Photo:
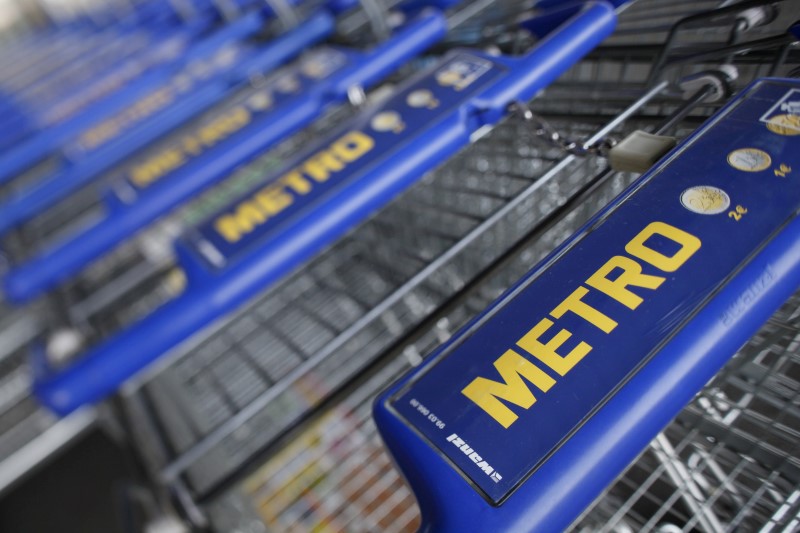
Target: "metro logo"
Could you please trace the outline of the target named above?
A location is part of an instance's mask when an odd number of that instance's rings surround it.
[[[574,335],[565,329],[560,329],[545,343],[540,339],[556,325],[555,321],[570,312],[607,334],[618,326],[618,322],[586,303],[583,298],[593,289],[634,310],[644,301],[643,297],[631,291],[629,287],[651,290],[656,290],[666,281],[666,277],[644,274],[639,260],[665,273],[676,272],[701,246],[701,241],[696,237],[664,222],[652,222],[625,245],[625,251],[634,258],[621,255],[612,257],[588,278],[585,283],[574,290],[549,313],[550,318],[543,318],[515,343],[528,358],[509,348],[493,363],[503,381],[497,381],[477,376],[461,392],[507,430],[519,417],[505,402],[524,409],[530,408],[536,401],[536,396],[524,380],[535,386],[538,392],[547,393],[557,382],[541,368],[546,368],[563,377],[593,350],[592,346],[582,340],[567,354],[563,355],[557,350]],[[670,245],[675,250],[669,255],[650,246],[651,239],[657,239]]]
[[[82,150],[91,150],[105,144],[118,136],[134,124],[141,120],[152,116],[174,102],[178,95],[174,87],[168,86],[151,93],[116,115],[91,128],[79,137],[78,144]]]
[[[189,134],[184,136],[176,143],[150,157],[134,166],[130,171],[129,180],[139,188],[145,188],[157,181],[167,174],[184,165],[192,158],[198,156],[221,142],[246,126],[251,122],[252,114],[244,105],[235,107],[206,124],[200,126]]]
[[[235,206],[232,211],[216,218],[213,223],[214,229],[229,243],[235,243],[293,204],[295,198],[312,192],[315,184],[327,181],[333,174],[342,172],[351,164],[373,149],[375,142],[369,135],[358,131],[353,131],[342,136],[327,148],[316,153],[295,168]]]
[[[493,363],[503,381],[499,382],[481,377],[475,379],[461,392],[482,408],[506,429],[518,418],[516,414],[504,405],[499,399],[501,399],[525,409],[531,407],[537,400],[522,378],[525,378],[545,393],[557,382],[534,364],[512,349],[509,349]]]

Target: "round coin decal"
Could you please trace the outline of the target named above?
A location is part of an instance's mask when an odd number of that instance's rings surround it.
[[[407,103],[410,107],[419,108],[427,108],[432,109],[438,106],[438,102],[431,91],[423,89],[419,89],[410,93],[407,98]]]
[[[749,172],[756,172],[764,170],[770,167],[772,161],[768,153],[758,149],[752,148],[743,148],[732,151],[728,156],[727,160],[730,165],[738,170]]]
[[[722,213],[727,210],[730,205],[730,199],[727,193],[721,189],[711,186],[704,185],[689,188],[682,193],[680,199],[682,205],[687,209],[698,214],[711,215]]]
[[[800,116],[791,114],[781,114],[770,118],[767,124],[767,128],[773,132],[782,135],[791,136],[800,135]]]
[[[399,113],[392,111],[384,111],[375,116],[372,120],[370,124],[373,130],[380,132],[386,132],[391,131],[395,133],[401,132],[405,126]]]

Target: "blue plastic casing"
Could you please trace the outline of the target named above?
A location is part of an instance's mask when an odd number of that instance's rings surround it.
[[[139,230],[229,174],[234,168],[247,162],[278,142],[309,124],[332,105],[347,100],[347,90],[352,86],[370,87],[402,64],[442,38],[446,32],[446,19],[438,11],[427,11],[402,27],[387,41],[366,52],[330,47],[322,47],[310,53],[297,64],[283,70],[263,86],[253,90],[242,100],[226,107],[174,141],[130,165],[112,180],[112,188],[107,193],[106,216],[70,235],[8,272],[5,281],[6,297],[17,304],[29,300],[72,276]]]
[[[107,115],[97,102],[112,94],[118,96],[116,106],[121,106],[124,99],[119,97],[121,90],[130,83],[141,78],[147,71],[175,61],[187,51],[196,32],[190,31],[175,31],[154,42],[138,53],[114,64],[108,69],[94,75],[89,83],[85,83],[66,92],[61,88],[60,98],[30,114],[29,119],[38,130],[54,127],[71,119],[93,104],[91,115],[85,118],[87,124],[97,120],[97,114]],[[147,84],[143,84],[142,90],[147,89]],[[78,123],[73,122],[76,128],[80,127]]]
[[[414,490],[423,513],[423,531],[560,531],[567,527],[677,413],[800,284],[800,186],[794,175],[800,167],[800,131],[798,117],[783,110],[800,103],[800,81],[758,80],[652,169],[436,352],[426,362],[378,398],[374,415],[388,448]]]
[[[114,113],[130,105],[143,95],[166,81],[179,69],[194,61],[200,60],[227,44],[245,38],[263,26],[263,19],[257,11],[242,17],[233,23],[224,26],[207,36],[201,38],[182,51],[179,60],[148,72],[135,81],[89,105],[85,103],[79,113],[75,113],[75,96],[71,90],[59,101],[34,114],[30,119],[40,127],[48,126],[0,157],[0,184],[5,183],[82,131],[104,120]],[[148,65],[155,58],[171,55],[169,48],[184,45],[174,42],[173,38],[182,39],[184,31],[194,36],[195,28],[191,27],[166,40],[166,49],[159,50],[162,44],[143,50],[138,58],[133,59],[130,65],[125,63],[100,76],[87,87],[82,86],[75,89],[79,99],[84,100],[121,76],[129,70],[141,70],[143,60]],[[92,67],[92,57],[81,57],[80,62]],[[62,85],[48,79],[47,86],[56,87],[63,91]],[[74,68],[74,62],[66,62],[63,68]]]
[[[35,391],[43,403],[63,415],[82,405],[99,401],[142,368],[215,320],[230,313],[324,248],[468,143],[472,133],[503,118],[511,102],[531,99],[534,95],[612,32],[616,19],[612,6],[603,2],[588,2],[585,8],[538,43],[532,51],[520,58],[497,57],[466,50],[448,54],[438,65],[405,84],[391,99],[360,114],[324,141],[305,152],[277,172],[264,177],[263,183],[201,224],[176,243],[176,251],[188,282],[184,293],[92,349],[73,364],[59,370],[48,369],[45,360],[36,361]]]
[[[264,72],[295,56],[304,48],[324,38],[332,32],[334,24],[331,14],[323,10],[305,20],[297,27],[263,46],[246,45],[242,40],[264,26],[264,14],[260,11],[250,12],[194,44],[183,56],[177,65],[150,73],[118,94],[105,98],[70,120],[32,137],[0,157],[0,184],[5,183],[55,150],[63,148],[66,171],[85,158],[87,171],[76,172],[80,176],[96,173],[93,165],[113,157],[125,146],[144,137],[155,138],[173,126],[182,117],[208,105],[229,89],[232,83],[241,83],[248,75]],[[162,113],[157,118],[143,111],[160,103]]]
[[[0,235],[28,220],[92,181],[121,161],[220,100],[234,87],[246,82],[252,75],[268,72],[298,55],[305,49],[324,38],[333,30],[335,22],[330,13],[322,12],[312,16],[295,28],[265,45],[256,47],[236,43],[222,50],[213,58],[200,64],[190,63],[185,70],[171,77],[169,82],[150,92],[136,103],[93,127],[63,149],[66,154],[78,162],[43,179],[14,195],[0,207]]]

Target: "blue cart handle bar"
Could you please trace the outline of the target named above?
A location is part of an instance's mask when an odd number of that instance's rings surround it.
[[[6,297],[16,303],[23,303],[71,277],[144,227],[223,178],[229,176],[231,171],[312,122],[330,106],[347,100],[349,88],[356,86],[368,88],[442,38],[448,29],[446,19],[440,12],[432,10],[423,13],[399,29],[390,39],[366,52],[342,49],[324,48],[317,51],[319,58],[313,53],[299,65],[279,74],[272,82],[259,89],[252,99],[259,100],[259,94],[269,99],[272,104],[266,109],[254,109],[244,103],[226,111],[224,116],[246,113],[247,121],[243,127],[212,148],[197,155],[184,154],[186,162],[149,184],[140,185],[127,173],[115,181],[116,189],[108,192],[106,217],[65,238],[7,273],[5,281]],[[294,87],[291,94],[282,93],[278,86],[289,77],[303,86]],[[302,70],[313,64],[318,66],[325,78],[304,76]],[[207,124],[203,122],[184,136],[199,138]],[[135,198],[122,200],[115,193],[120,189]],[[165,146],[163,152],[174,150],[177,142]],[[215,116],[209,120],[213,123],[220,119]]]
[[[176,75],[160,89],[169,89],[176,100],[157,113],[135,120],[118,134],[103,141],[95,147],[76,141],[64,150],[82,154],[77,162],[42,178],[30,186],[15,193],[0,206],[0,234],[19,226],[98,178],[101,174],[188,120],[224,97],[232,88],[246,83],[250,75],[268,72],[300,54],[304,50],[328,36],[335,27],[334,17],[325,10],[311,16],[296,27],[263,45],[248,51],[249,57],[233,64],[220,66],[220,76],[206,80],[196,79],[190,92],[175,82]],[[131,113],[129,108],[114,116],[123,118]]]
[[[228,43],[243,39],[263,28],[264,16],[262,12],[253,11],[201,38],[189,48],[175,65],[169,65],[144,75],[141,80],[123,89],[119,95],[112,95],[104,99],[84,112],[68,121],[38,133],[0,156],[0,185],[8,182],[15,178],[18,174],[61,146],[79,132],[112,113],[117,111],[151,88],[155,87],[173,74],[175,69],[212,53]]]
[[[800,129],[796,127],[800,102],[800,83],[796,80],[765,79],[755,82],[649,171],[431,356],[377,399],[373,413],[386,445],[414,491],[423,515],[422,531],[563,531],[610,484],[800,285],[800,188],[790,169],[800,168]]]
[[[450,52],[436,67],[412,79],[385,102],[358,114],[325,142],[297,158],[280,173],[268,176],[260,188],[250,192],[189,232],[176,242],[176,252],[187,279],[186,291],[147,316],[94,347],[66,368],[50,368],[42,351],[33,351],[34,391],[44,404],[63,416],[84,404],[100,401],[139,371],[204,327],[235,310],[341,236],[465,145],[476,130],[500,121],[513,101],[531,98],[614,31],[616,17],[613,7],[604,1],[591,1],[536,44],[528,54],[518,58],[491,55],[469,50]],[[242,224],[241,212],[255,215]]]

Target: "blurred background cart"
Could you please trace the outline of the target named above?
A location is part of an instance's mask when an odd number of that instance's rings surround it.
[[[625,187],[637,173],[611,170],[607,156],[612,144],[638,129],[683,139],[748,82],[760,76],[793,76],[800,65],[795,36],[786,30],[800,17],[800,7],[793,2],[639,1],[624,8],[614,35],[530,103],[530,108],[474,138],[474,142],[376,215],[276,286],[260,299],[179,348],[157,366],[124,387],[114,404],[155,494],[170,501],[189,524],[218,531],[413,531],[419,522],[414,500],[385,454],[369,415],[373,397],[453,334]],[[794,531],[800,527],[799,438],[798,296],[790,300],[573,526],[576,531]],[[526,36],[508,21],[520,13],[518,2],[476,2],[469,20],[450,34],[442,49],[460,45],[491,47],[510,52],[526,48]]]

